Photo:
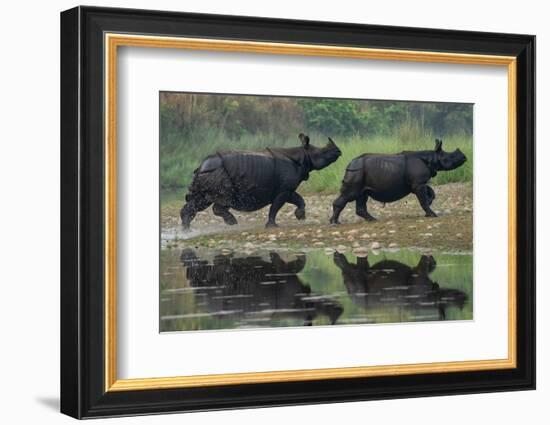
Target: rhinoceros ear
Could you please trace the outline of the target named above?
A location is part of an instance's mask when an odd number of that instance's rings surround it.
[[[438,139],[435,139],[435,147],[434,151],[438,152],[442,150],[442,140]]]
[[[302,133],[300,133],[299,136],[299,138],[301,142],[303,147],[305,148],[309,147],[309,140],[310,142],[309,136],[306,135]]]

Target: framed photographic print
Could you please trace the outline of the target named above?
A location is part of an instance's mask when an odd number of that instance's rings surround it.
[[[535,387],[535,265],[534,36],[88,7],[78,7],[61,13],[61,189],[62,193],[61,370],[61,412],[78,418],[529,389]]]

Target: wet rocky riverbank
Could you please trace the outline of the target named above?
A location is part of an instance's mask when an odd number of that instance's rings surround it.
[[[453,183],[434,187],[436,197],[431,208],[438,214],[438,218],[426,218],[415,196],[410,195],[400,201],[385,205],[372,200],[368,202],[369,212],[377,218],[377,222],[367,222],[355,215],[355,204],[349,204],[341,215],[341,225],[333,226],[328,224],[335,194],[311,194],[304,196],[306,204],[306,220],[298,221],[294,215],[294,206],[286,204],[276,217],[280,227],[265,229],[268,207],[252,213],[232,212],[240,224],[233,226],[226,226],[220,217],[214,216],[210,208],[198,214],[192,224],[192,232],[183,232],[178,219],[182,201],[174,200],[162,204],[161,211],[161,246],[166,249],[207,247],[228,254],[234,251],[250,253],[260,250],[324,250],[328,253],[336,251],[366,255],[371,251],[405,248],[416,248],[422,251],[435,250],[453,252],[472,252],[472,224],[473,197],[471,184]]]

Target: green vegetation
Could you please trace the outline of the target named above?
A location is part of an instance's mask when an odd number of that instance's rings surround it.
[[[325,145],[328,136],[332,137],[342,151],[342,157],[327,169],[312,173],[309,180],[303,183],[299,189],[301,193],[323,192],[334,193],[338,191],[346,167],[350,160],[364,152],[396,153],[405,150],[433,149],[435,137],[443,138],[445,150],[461,149],[470,160],[453,172],[441,172],[432,181],[435,185],[453,182],[470,182],[472,178],[472,105],[440,103],[325,99],[161,93],[160,102],[160,175],[163,198],[174,192],[180,196],[191,182],[194,171],[206,156],[219,150],[238,149],[260,149],[269,146],[299,146],[298,133],[309,132],[313,145]]]

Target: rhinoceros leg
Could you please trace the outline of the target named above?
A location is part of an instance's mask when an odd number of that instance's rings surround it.
[[[367,204],[368,196],[365,194],[361,194],[356,200],[356,214],[361,217],[368,221],[376,221],[376,218],[371,215],[367,210]]]
[[[215,203],[213,206],[213,211],[214,215],[218,216],[223,218],[224,222],[229,225],[235,225],[238,223],[236,219],[233,214],[229,211],[229,207],[220,205],[220,204]]]
[[[192,221],[197,213],[207,208],[211,205],[211,202],[201,197],[193,197],[184,205],[180,211],[180,215],[183,229],[188,230]]]
[[[433,200],[432,196],[433,192],[429,186],[423,184],[413,188],[413,192],[416,196],[422,208],[425,212],[425,217],[437,217],[436,213],[430,208],[430,205]]]
[[[288,201],[290,196],[290,192],[282,192],[276,196],[270,207],[268,217],[268,222],[266,223],[266,227],[277,227],[276,220],[276,216],[281,207]]]
[[[289,197],[288,202],[296,206],[295,215],[298,220],[303,220],[306,218],[305,207],[305,202],[303,198],[298,193],[294,192],[292,192]]]
[[[333,202],[333,214],[331,218],[330,219],[330,224],[340,224],[339,219],[340,214],[347,204],[349,202],[353,201],[354,197],[350,195],[346,195],[342,194]]]
[[[434,190],[429,186],[426,186],[427,190],[428,201],[428,205],[431,206],[431,205],[435,199],[436,198]]]

